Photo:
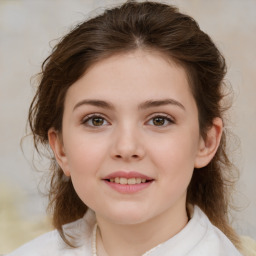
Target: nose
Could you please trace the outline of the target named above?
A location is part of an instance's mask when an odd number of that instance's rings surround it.
[[[129,161],[140,160],[144,158],[145,154],[145,149],[143,144],[142,137],[138,129],[130,127],[127,125],[123,127],[119,127],[114,133],[114,136],[111,153],[112,158],[117,159],[121,159],[125,161]]]

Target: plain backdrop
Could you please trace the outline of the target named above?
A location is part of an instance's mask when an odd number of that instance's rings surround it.
[[[23,145],[23,153],[20,146],[20,140],[26,134],[25,130],[28,108],[35,90],[34,86],[35,81],[30,78],[40,71],[40,66],[42,62],[49,54],[57,39],[64,35],[77,23],[102,11],[104,7],[111,6],[125,1],[103,0],[0,0],[0,250],[9,250],[37,234],[33,233],[28,238],[24,238],[24,229],[18,229],[18,224],[11,225],[13,215],[20,222],[28,223],[32,221],[36,222],[45,217],[46,199],[37,189],[44,190],[44,183],[39,181],[43,173],[36,171],[32,164],[32,143],[31,138],[25,138]],[[234,103],[229,115],[229,128],[240,138],[240,142],[233,137],[230,142],[236,150],[231,154],[240,171],[240,179],[236,187],[235,202],[239,207],[238,212],[234,213],[234,226],[240,234],[248,235],[256,239],[256,98],[256,0],[250,0],[179,0],[173,1],[164,1],[174,4],[184,12],[194,17],[202,29],[208,33],[213,39],[226,58],[228,66],[227,82],[232,85],[234,92]],[[11,231],[19,243],[8,243],[13,235],[8,236],[6,230]],[[47,169],[47,162],[43,162],[43,168]],[[26,225],[27,229],[25,233],[29,232],[29,225]]]

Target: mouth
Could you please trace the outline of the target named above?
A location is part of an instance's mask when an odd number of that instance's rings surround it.
[[[134,178],[136,177],[131,178],[119,177],[114,177],[116,178],[104,179],[105,180],[108,182],[124,185],[133,185],[138,184],[145,183],[153,181],[153,179],[139,178]]]
[[[120,171],[116,171],[118,172],[114,172],[107,176],[102,179],[105,180],[105,181],[118,184],[127,185],[132,185],[150,182],[154,180],[153,178],[145,175],[138,172],[132,172]]]
[[[154,179],[152,178],[137,172],[129,172],[119,171],[111,174],[103,178],[103,181],[111,188],[120,193],[125,194],[135,193],[143,190],[147,188],[153,183]]]

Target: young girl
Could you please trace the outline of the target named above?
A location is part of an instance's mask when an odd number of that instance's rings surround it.
[[[43,64],[40,83],[29,113],[29,122],[37,149],[50,146],[54,156],[51,161],[51,184],[49,196],[55,230],[32,241],[15,251],[9,256],[42,256],[57,255],[96,256],[185,255],[194,256],[241,255],[238,250],[240,246],[239,238],[229,224],[229,190],[232,166],[226,154],[226,147],[222,100],[223,96],[223,79],[226,71],[225,60],[207,34],[201,31],[197,23],[190,17],[181,13],[174,7],[158,3],[129,1],[121,6],[106,11],[102,14],[79,25],[61,40]]]

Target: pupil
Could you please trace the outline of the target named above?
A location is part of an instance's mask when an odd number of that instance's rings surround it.
[[[155,117],[153,121],[154,125],[159,126],[164,124],[164,119],[160,117],[156,117],[156,119]]]
[[[98,126],[99,126],[103,124],[103,119],[101,118],[93,118],[92,123],[93,121],[93,125]]]

